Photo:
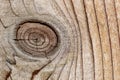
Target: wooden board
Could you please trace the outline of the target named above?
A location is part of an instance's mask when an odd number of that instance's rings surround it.
[[[0,0],[0,80],[120,80],[120,0]]]

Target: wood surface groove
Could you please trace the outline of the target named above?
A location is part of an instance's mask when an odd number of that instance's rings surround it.
[[[115,0],[113,0],[114,4],[115,15],[117,24],[117,30],[119,35],[120,31],[119,30],[119,25],[117,15],[118,17],[117,13],[116,6],[115,2],[116,4]],[[119,42],[120,42],[120,38],[118,34]],[[120,43],[118,44],[120,45]]]
[[[83,0],[83,2],[85,13],[87,25],[87,29],[89,38],[90,41],[89,41],[91,45],[90,44],[92,53],[93,60],[92,58],[93,65],[92,63],[93,67],[93,71],[95,70],[94,59],[94,58],[93,45],[90,33],[89,24],[87,13],[86,8],[85,0]],[[95,72],[93,72],[93,77],[94,76],[91,80],[95,80],[95,76]],[[84,75],[85,77],[85,74]]]
[[[112,69],[112,80],[114,80],[114,71],[113,58],[112,47],[111,43],[110,34],[110,29],[109,24],[108,17],[107,13],[108,15],[106,8],[106,1],[105,4],[105,10],[107,23],[108,29],[109,38],[110,44],[111,55],[111,59]]]
[[[61,76],[62,72],[66,65],[67,61],[67,59],[65,63],[65,64],[61,70],[59,75],[57,79],[58,80],[60,79],[60,74]],[[74,58],[73,57],[72,62],[70,67],[71,69],[73,62]],[[71,17],[68,11],[67,6],[66,8],[68,13],[70,17]],[[65,3],[64,0],[63,1],[65,6],[67,5]],[[67,74],[69,75],[68,78],[69,78],[70,74],[70,72]],[[68,70],[70,71],[72,69]],[[61,8],[60,10],[62,11]],[[62,13],[64,14],[63,11]],[[65,15],[64,16],[67,18]],[[59,6],[59,8],[60,8],[60,7]],[[68,21],[69,21],[69,20],[68,19]],[[69,79],[68,79],[68,80],[69,80]]]
[[[106,9],[106,2],[104,0],[104,6],[106,18],[107,25],[108,29],[107,27],[108,31],[109,41],[110,46],[111,58],[112,69],[112,80],[114,80],[114,75],[113,74],[114,74],[113,70],[113,66],[112,53],[111,44],[110,35],[109,28],[108,17]]]
[[[97,27],[98,31],[98,32],[100,43],[101,52],[102,58],[102,79],[105,80],[104,77],[104,70],[103,57],[103,53],[102,46],[100,33],[100,29],[98,21],[98,17],[96,16],[98,16],[96,10],[95,0],[93,0],[93,4],[95,13],[95,16],[98,29]],[[95,79],[96,79],[96,78],[95,77]]]
[[[24,0],[22,0],[24,6],[28,14],[30,14],[27,8],[26,8]]]
[[[31,80],[34,80],[34,76],[38,74],[43,68],[47,66],[48,65],[44,65],[43,67],[37,70],[34,70],[34,72],[32,72],[32,75]],[[48,63],[49,64],[51,61]]]
[[[98,31],[98,32],[100,43],[101,52],[102,58],[101,56],[102,60],[102,79],[104,80],[104,72],[103,59],[103,55],[102,46],[100,34],[100,28],[99,30],[100,27],[99,26],[98,19],[96,11],[95,0],[93,0],[94,12],[95,10],[95,16],[98,29],[97,27]],[[95,79],[96,79],[96,78],[95,77]]]
[[[33,5],[37,14],[39,15],[39,14],[36,8],[35,1],[36,0],[33,0]]]
[[[80,26],[78,21],[77,16],[76,14],[74,5],[72,0],[71,0],[71,4],[75,18],[77,25],[78,26]],[[79,41],[81,42],[81,35],[80,28],[78,28],[78,32],[80,37],[80,41],[79,38],[79,36],[77,42],[79,44],[80,44]],[[77,61],[78,57],[77,57],[76,56],[76,60],[75,65],[76,63],[75,68],[75,80],[76,80],[76,73]],[[78,50],[79,47],[77,45],[77,53],[76,51],[77,55],[78,56]],[[69,80],[70,80],[70,79],[69,78]]]
[[[70,67],[72,67],[73,61],[72,59],[72,63]],[[65,67],[64,65],[63,68]],[[64,3],[65,3],[66,2],[64,2]],[[69,15],[69,12],[68,13]],[[63,70],[63,69],[62,68],[62,70]],[[70,74],[69,73],[69,75],[70,75]],[[59,77],[60,77],[60,76],[59,75]],[[58,79],[59,79],[59,78],[58,77]],[[63,0],[63,1],[64,1],[64,0]]]
[[[0,21],[4,28],[6,28],[6,27],[0,18]]]
[[[11,0],[8,0],[11,8],[12,13],[16,16],[17,16],[19,15],[15,13],[12,7]]]
[[[11,71],[13,71],[10,69],[10,70],[6,76],[5,80],[8,80],[9,77],[11,80],[14,80],[12,79],[11,74],[12,72]],[[8,66],[8,65],[7,65]],[[9,68],[9,67],[8,68]]]

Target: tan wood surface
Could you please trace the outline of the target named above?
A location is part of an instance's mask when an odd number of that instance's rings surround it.
[[[0,80],[120,80],[120,0],[0,0]]]

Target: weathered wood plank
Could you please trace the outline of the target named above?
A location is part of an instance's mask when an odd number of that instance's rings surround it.
[[[0,80],[120,80],[120,40],[120,11],[120,0],[0,0]]]

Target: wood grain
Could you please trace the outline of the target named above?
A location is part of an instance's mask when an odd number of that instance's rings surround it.
[[[120,0],[0,0],[0,80],[120,80]],[[37,46],[38,44],[43,46]]]

